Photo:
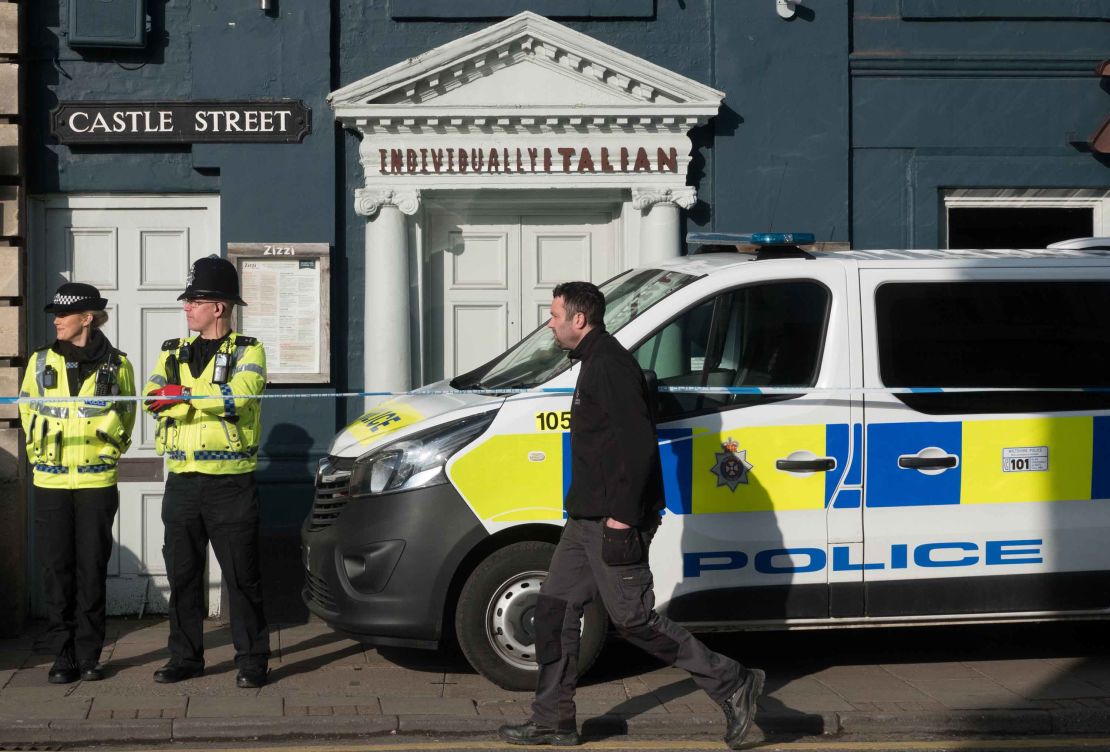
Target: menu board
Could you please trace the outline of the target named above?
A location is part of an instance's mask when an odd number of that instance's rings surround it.
[[[314,243],[228,243],[228,256],[239,269],[242,297],[247,305],[237,308],[237,331],[261,340],[266,349],[268,381],[272,383],[324,383],[330,381],[329,321],[330,245]]]

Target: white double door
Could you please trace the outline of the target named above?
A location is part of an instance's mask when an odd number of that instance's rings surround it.
[[[132,361],[139,390],[156,364],[164,340],[189,334],[178,297],[194,260],[220,251],[219,196],[190,196],[58,196],[35,202],[32,207],[36,257],[44,261],[34,274],[37,297],[45,303],[60,284],[70,281],[94,284],[108,300],[109,319],[103,332]],[[120,507],[115,524],[113,552],[108,566],[108,613],[166,612],[168,591],[163,553],[162,499],[165,474],[162,461],[155,453],[154,421],[140,410],[130,449],[120,461]],[[52,318],[48,313],[31,321],[31,336],[38,347],[53,341]],[[209,610],[218,612],[220,571],[211,553],[209,557]]]
[[[440,211],[431,213],[427,260],[429,273],[425,381],[460,375],[492,359],[548,320],[553,286],[565,281],[582,280],[600,283],[617,273],[619,263],[613,214],[605,212],[574,211],[522,214]]]

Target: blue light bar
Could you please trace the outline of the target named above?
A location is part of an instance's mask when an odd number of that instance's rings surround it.
[[[740,244],[766,246],[787,245],[803,245],[815,243],[815,236],[811,233],[748,233],[744,234],[707,232],[689,232],[686,237],[686,242],[692,245],[715,244]]]

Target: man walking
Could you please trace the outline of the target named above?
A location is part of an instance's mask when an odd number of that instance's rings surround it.
[[[582,364],[571,408],[572,482],[565,499],[567,520],[535,607],[536,656],[540,666],[531,719],[524,724],[501,726],[500,739],[515,744],[578,745],[575,699],[580,622],[584,604],[600,596],[614,625],[625,638],[661,660],[689,671],[698,685],[723,708],[726,721],[725,743],[736,749],[749,730],[765,676],[761,669],[746,669],[732,659],[709,650],[682,627],[656,613],[648,550],[664,505],[661,469],[646,382],[637,362],[604,327],[605,297],[593,283],[571,281],[554,287],[549,325],[557,345]]]
[[[163,344],[158,366],[145,385],[146,407],[157,419],[156,448],[167,456],[169,473],[163,501],[162,517],[165,527],[165,558],[170,588],[169,662],[154,673],[155,682],[173,683],[203,674],[203,601],[206,548],[210,539],[228,588],[238,687],[257,688],[266,684],[270,641],[263,609],[258,549],[259,502],[254,476],[260,437],[260,400],[251,397],[262,393],[266,382],[266,355],[260,341],[232,332],[232,305],[240,304],[238,273],[230,262],[214,255],[195,261],[186,291],[180,297],[190,330],[198,333],[197,337],[169,340]]]

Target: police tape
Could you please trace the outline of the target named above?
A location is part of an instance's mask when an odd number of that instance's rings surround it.
[[[1110,387],[856,387],[788,386],[764,387],[681,386],[658,386],[659,393],[746,396],[801,395],[812,393],[861,395],[866,394],[921,394],[1044,393],[1110,393]],[[171,397],[171,401],[219,400],[327,399],[475,395],[498,396],[527,395],[541,397],[556,394],[573,394],[575,387],[533,387],[528,388],[450,389],[418,389],[406,391],[306,392],[285,392],[254,394],[184,395]],[[9,396],[0,397],[0,404],[85,403],[102,406],[115,402],[142,402],[159,400],[159,395],[120,395],[116,396],[55,396],[49,397]]]

